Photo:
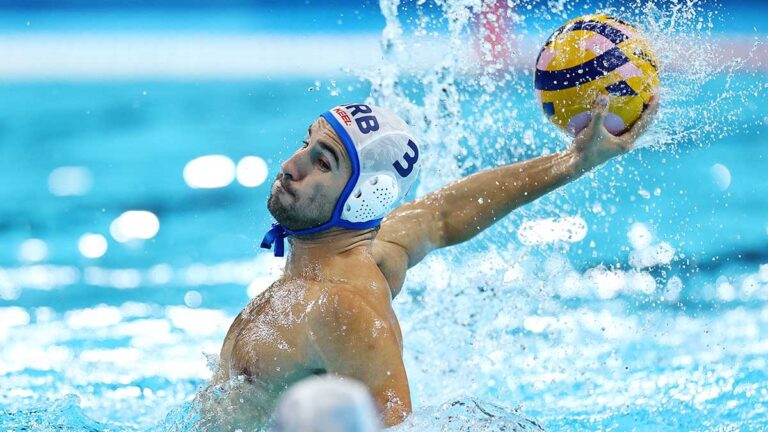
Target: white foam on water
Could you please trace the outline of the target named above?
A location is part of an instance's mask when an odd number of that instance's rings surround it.
[[[30,315],[25,309],[17,306],[1,307],[0,310],[0,341],[5,341],[8,337],[8,333],[13,327],[24,326],[28,325],[30,321]]]
[[[643,249],[649,246],[653,240],[653,236],[651,232],[646,225],[642,223],[637,222],[632,224],[629,231],[627,232],[627,236],[632,247],[636,249]]]
[[[122,315],[117,307],[101,305],[91,308],[68,311],[65,315],[65,321],[68,326],[74,329],[91,328],[103,328],[117,324],[122,320]]]
[[[193,309],[185,307],[175,306],[170,306],[166,308],[167,316],[173,326],[191,334],[209,335],[216,334],[221,334],[222,328],[225,332],[231,323],[231,319],[224,312],[214,309]]]

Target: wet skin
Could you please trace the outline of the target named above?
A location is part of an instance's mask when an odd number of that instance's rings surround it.
[[[612,158],[628,151],[650,124],[658,105],[655,98],[642,118],[626,133],[616,138],[601,126],[609,105],[606,97],[598,98],[593,107],[593,121],[565,151],[473,174],[393,210],[383,221],[379,231],[332,228],[317,234],[289,237],[290,247],[283,275],[245,307],[232,323],[221,349],[219,367],[207,392],[198,395],[207,429],[256,428],[265,422],[280,394],[293,383],[314,374],[329,373],[357,379],[368,386],[387,426],[398,424],[412,411],[407,377],[402,358],[402,335],[391,302],[403,286],[407,270],[417,264],[431,251],[467,241],[515,209],[538,198]],[[295,230],[327,222],[352,170],[345,150],[332,128],[321,118],[310,126],[308,142],[281,166],[281,172],[272,187],[269,208],[278,221]],[[225,397],[210,398],[210,389],[226,387]]]

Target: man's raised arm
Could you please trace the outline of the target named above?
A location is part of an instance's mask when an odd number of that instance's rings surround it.
[[[593,106],[591,124],[576,137],[568,150],[509,165],[478,172],[445,186],[414,201],[405,204],[388,215],[383,221],[374,246],[375,255],[392,254],[401,248],[405,267],[410,267],[421,261],[431,250],[457,244],[470,239],[517,208],[579,177],[584,173],[614,157],[631,150],[634,143],[650,124],[658,105],[655,97],[642,117],[629,131],[618,137],[609,133],[602,124],[608,109],[609,99],[604,95],[597,98]]]

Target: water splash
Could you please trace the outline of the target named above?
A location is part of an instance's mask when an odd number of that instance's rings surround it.
[[[536,56],[546,37],[567,20],[584,13],[606,13],[621,17],[633,23],[648,36],[660,61],[662,111],[657,125],[639,145],[662,149],[671,144],[705,146],[739,130],[730,120],[738,117],[739,103],[763,91],[762,86],[737,84],[732,78],[760,62],[755,53],[760,45],[759,40],[739,56],[730,55],[724,47],[714,42],[712,31],[722,19],[717,3],[702,0],[684,1],[672,0],[609,2],[590,10],[576,1],[475,0],[402,3],[398,0],[380,0],[386,24],[382,37],[383,65],[376,70],[359,72],[372,84],[370,102],[395,108],[417,129],[430,157],[425,160],[420,193],[431,191],[445,182],[485,167],[562,149],[568,139],[545,120],[533,98],[532,71]],[[724,74],[729,77],[724,89],[707,87]]]
[[[608,234],[614,230],[624,190],[660,169],[658,162],[667,163],[695,150],[717,144],[722,139],[763,126],[754,103],[768,91],[756,69],[762,66],[762,41],[757,38],[749,44],[734,44],[714,37],[713,32],[725,17],[717,3],[705,0],[610,1],[591,7],[575,1],[497,0],[474,0],[403,3],[391,0],[379,2],[387,23],[382,38],[383,65],[378,69],[359,73],[372,84],[370,102],[393,108],[409,121],[422,139],[425,157],[417,195],[423,195],[472,172],[565,149],[570,139],[545,120],[533,96],[532,71],[538,50],[552,31],[571,18],[588,13],[608,13],[633,22],[650,40],[660,61],[662,107],[654,126],[637,144],[668,156],[634,164],[612,163],[601,171],[589,174],[563,192],[552,193],[498,223],[502,232],[512,233],[529,220],[578,217],[587,211],[602,216],[588,226],[590,232]],[[548,242],[543,250],[579,250],[586,256],[585,248]],[[598,244],[590,246],[593,259],[616,254],[616,249],[601,249]],[[659,220],[666,216],[648,205],[645,218]],[[660,193],[653,194],[639,187],[640,199],[654,201]],[[502,246],[507,237],[487,235],[483,238]],[[626,157],[642,158],[641,151]],[[585,240],[592,245],[595,239],[588,235]],[[683,195],[680,207],[688,203]]]
[[[422,408],[414,415],[406,419],[404,423],[390,429],[395,432],[435,430],[435,423],[440,424],[440,430],[446,432],[476,431],[493,432],[500,432],[545,431],[536,421],[525,418],[516,410],[506,408],[469,397],[465,397],[447,402],[439,406]]]
[[[13,409],[9,411],[0,411],[0,426],[3,430],[34,431],[51,431],[74,432],[78,431],[89,432],[115,431],[128,430],[112,423],[108,426],[92,419],[83,413],[80,398],[73,394],[69,394],[64,397],[56,400],[49,404],[43,404],[27,409]]]
[[[720,6],[712,2],[667,0],[622,2],[608,1],[591,10],[577,1],[492,1],[472,0],[405,3],[381,0],[380,5],[387,22],[382,44],[385,63],[377,70],[360,72],[373,85],[369,102],[390,107],[404,116],[422,139],[425,157],[417,195],[422,195],[472,172],[565,149],[569,140],[546,121],[534,101],[532,70],[538,49],[553,30],[576,16],[602,11],[631,21],[649,37],[661,62],[661,111],[654,127],[639,143],[641,150],[626,157],[640,159],[638,163],[614,163],[568,187],[567,194],[554,193],[511,215],[470,244],[437,253],[411,272],[405,288],[396,304],[405,336],[405,359],[416,407],[464,394],[514,405],[527,400],[524,410],[556,428],[577,423],[588,429],[621,428],[623,413],[630,412],[646,425],[665,424],[651,413],[668,411],[669,399],[685,401],[681,411],[692,417],[718,409],[713,401],[726,399],[734,376],[723,364],[756,352],[733,350],[714,362],[705,346],[710,334],[698,335],[697,331],[714,329],[724,345],[736,343],[710,302],[741,300],[759,305],[763,283],[750,271],[733,283],[725,280],[713,284],[697,278],[697,248],[681,239],[696,226],[680,216],[680,229],[671,237],[659,235],[636,247],[613,235],[618,229],[622,237],[640,219],[653,229],[687,208],[686,196],[667,195],[668,187],[643,187],[648,171],[662,174],[669,162],[762,124],[752,107],[767,91],[757,70],[761,64],[759,39],[735,55],[712,33],[723,20]],[[571,217],[587,219],[590,233],[580,243],[535,241],[536,248],[515,244],[511,235],[527,222]],[[430,408],[417,408],[411,423],[402,430],[449,427],[447,419],[432,420]],[[663,373],[702,389],[712,397],[700,398],[671,382],[647,383]],[[659,346],[677,346],[688,337],[684,354],[660,363],[653,357]],[[712,317],[688,316],[690,310],[707,310]],[[736,380],[749,381],[749,370],[738,370]],[[708,426],[692,420],[690,429],[704,430]],[[672,200],[672,205],[656,206],[660,199]],[[618,383],[633,383],[629,393]],[[726,313],[725,321],[743,319]],[[754,333],[766,331],[761,321]],[[630,216],[619,212],[637,208]],[[678,427],[688,420],[677,418]]]

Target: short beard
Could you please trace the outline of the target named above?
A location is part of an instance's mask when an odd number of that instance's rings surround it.
[[[297,200],[290,206],[285,206],[274,193],[270,193],[267,205],[269,211],[276,221],[289,230],[294,231],[298,231],[317,227],[329,221],[332,216],[334,203],[330,203],[322,197],[318,197],[310,201],[310,205],[305,205]]]

